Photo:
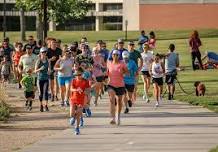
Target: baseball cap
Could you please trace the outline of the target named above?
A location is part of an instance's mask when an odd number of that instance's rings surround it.
[[[118,50],[113,50],[113,53],[111,54],[118,54],[119,55],[120,54]]]
[[[117,42],[120,43],[124,43],[124,40],[123,39],[119,38]]]
[[[124,51],[122,54],[122,57],[125,58],[129,58],[129,52],[128,51]]]
[[[32,46],[30,45],[26,45],[26,49],[32,49]]]
[[[46,47],[42,47],[40,50],[40,53],[47,52],[47,48]]]
[[[134,41],[130,41],[129,40],[128,45],[134,45]]]

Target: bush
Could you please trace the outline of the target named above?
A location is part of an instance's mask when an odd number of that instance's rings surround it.
[[[5,120],[9,117],[10,113],[9,108],[7,105],[8,104],[3,103],[5,102],[0,101],[0,121]]]

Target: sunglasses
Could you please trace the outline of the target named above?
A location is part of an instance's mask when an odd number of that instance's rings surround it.
[[[118,56],[118,54],[113,54],[113,56]]]

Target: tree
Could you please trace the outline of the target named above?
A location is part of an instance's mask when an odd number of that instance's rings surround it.
[[[88,8],[87,8],[89,1],[87,0],[48,0],[48,21],[51,19],[57,23],[64,23],[65,20],[70,18],[74,18],[76,19],[81,18],[87,14]],[[36,24],[37,30],[37,38],[42,40],[43,36],[43,21],[44,17],[43,12],[43,0],[16,0],[16,4],[17,8],[21,8],[25,10],[26,11],[36,11],[37,13],[37,26]]]

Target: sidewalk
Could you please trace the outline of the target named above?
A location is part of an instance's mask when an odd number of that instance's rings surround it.
[[[204,108],[191,106],[185,103],[170,103],[165,101],[162,106],[156,109],[154,107],[154,101],[148,104],[138,98],[137,102],[131,110],[129,114],[122,114],[121,126],[113,126],[109,124],[110,119],[109,114],[109,102],[107,96],[105,96],[99,103],[98,107],[92,107],[93,116],[90,118],[85,118],[85,127],[81,128],[81,135],[78,136],[74,135],[74,131],[72,128],[62,131],[55,135],[44,139],[39,142],[29,146],[20,151],[25,152],[99,152],[151,152],[206,152],[210,149],[218,145],[218,115],[209,111]]]

